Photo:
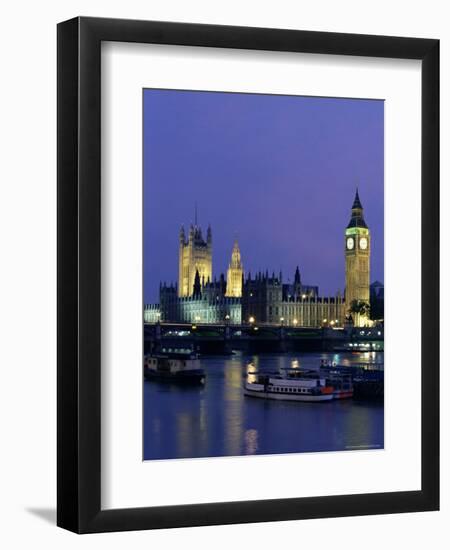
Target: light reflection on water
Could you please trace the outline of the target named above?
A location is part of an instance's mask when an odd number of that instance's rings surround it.
[[[354,353],[341,353],[273,354],[249,356],[239,354],[228,357],[213,356],[200,358],[206,373],[205,386],[183,386],[145,381],[144,386],[144,459],[190,458],[197,457],[328,451],[345,450],[352,447],[371,447],[382,448],[384,440],[384,414],[382,405],[347,400],[318,403],[275,401],[245,397],[242,390],[243,381],[249,372],[274,372],[289,368],[319,368],[322,359],[342,365],[383,365],[383,354],[374,352]]]

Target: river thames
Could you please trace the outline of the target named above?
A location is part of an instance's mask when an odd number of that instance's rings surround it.
[[[250,355],[237,353],[231,356],[201,356],[201,365],[206,371],[205,384],[197,386],[185,386],[144,380],[143,436],[144,450],[144,460],[314,452],[371,449],[382,449],[384,445],[384,404],[345,399],[319,403],[277,401],[243,396],[243,383],[250,365],[251,371],[272,372],[285,368],[317,368],[323,360],[346,366],[365,364],[383,366],[384,353],[305,353]]]

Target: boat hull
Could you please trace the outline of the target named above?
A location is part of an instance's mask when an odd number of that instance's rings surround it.
[[[320,402],[331,401],[333,398],[333,394],[322,394],[318,395],[304,394],[298,394],[278,393],[267,391],[253,390],[246,388],[244,391],[244,395],[252,397],[267,399],[290,401],[305,402]]]
[[[175,372],[175,373],[155,371],[155,370],[144,368],[144,376],[147,380],[151,380],[155,381],[175,383],[190,384],[198,384],[203,383],[205,378],[205,374],[203,370],[192,370],[184,372]]]
[[[352,398],[354,393],[353,390],[353,389],[349,390],[340,390],[333,392],[334,399],[345,399]]]

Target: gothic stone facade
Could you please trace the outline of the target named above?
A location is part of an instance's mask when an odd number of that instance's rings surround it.
[[[301,283],[299,271],[297,267],[293,285],[283,282],[281,272],[279,276],[258,273],[255,278],[249,277],[245,280],[242,301],[242,317],[244,322],[259,324],[280,324],[288,326],[317,327],[324,325],[343,326],[345,319],[345,306],[343,298],[340,294],[333,297],[318,297],[318,286],[308,286]]]
[[[228,269],[227,273],[226,296],[231,297],[235,297],[240,298],[242,295],[242,285],[244,273],[243,265],[241,260],[241,256],[239,246],[237,240],[235,240],[232,252],[231,260]]]
[[[196,224],[190,226],[189,232],[187,240],[185,234],[184,227],[181,227],[179,237],[179,262],[178,297],[187,297],[192,296],[195,277],[197,271],[201,280],[205,283],[212,280],[212,236],[211,227],[208,227],[206,240],[203,239],[201,228]]]
[[[225,296],[226,285],[223,277],[218,281],[214,281],[206,284],[198,290],[191,296],[183,297],[178,297],[177,285],[162,286],[160,290],[160,321],[165,322],[194,323],[212,323],[223,324],[227,322],[234,324],[241,324],[241,298],[229,297]]]
[[[345,252],[346,280],[345,299],[347,312],[352,307],[352,303],[359,302],[370,303],[370,266],[371,238],[370,231],[364,219],[363,209],[357,189],[351,212],[351,218],[345,231],[345,241],[344,246]],[[352,314],[355,326],[365,326],[368,322],[368,316],[357,314]]]
[[[179,270],[178,285],[160,285],[160,306],[146,306],[144,315],[148,321],[183,322],[222,323],[228,320],[232,323],[281,324],[292,326],[317,327],[325,325],[342,326],[349,314],[353,302],[370,302],[370,260],[371,242],[370,231],[364,219],[362,204],[357,190],[351,212],[351,218],[345,230],[344,246],[345,264],[345,298],[338,292],[335,296],[319,297],[318,286],[303,285],[298,267],[292,284],[283,282],[281,272],[278,276],[260,273],[252,278],[249,272],[245,278],[238,243],[234,244],[226,282],[223,274],[218,281],[212,278],[212,234],[209,226],[206,240],[203,239],[201,229],[196,225],[191,225],[187,241],[182,227],[180,231]],[[361,314],[352,314],[354,325],[365,326],[370,320]]]

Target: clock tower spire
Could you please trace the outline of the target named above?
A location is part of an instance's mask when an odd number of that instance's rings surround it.
[[[346,284],[345,295],[346,311],[352,314],[356,326],[363,326],[368,322],[368,317],[367,313],[359,313],[355,312],[355,308],[359,305],[364,304],[369,304],[370,294],[370,231],[365,221],[364,216],[363,207],[359,195],[357,188],[351,211],[351,217],[345,231],[345,251],[346,273]]]

